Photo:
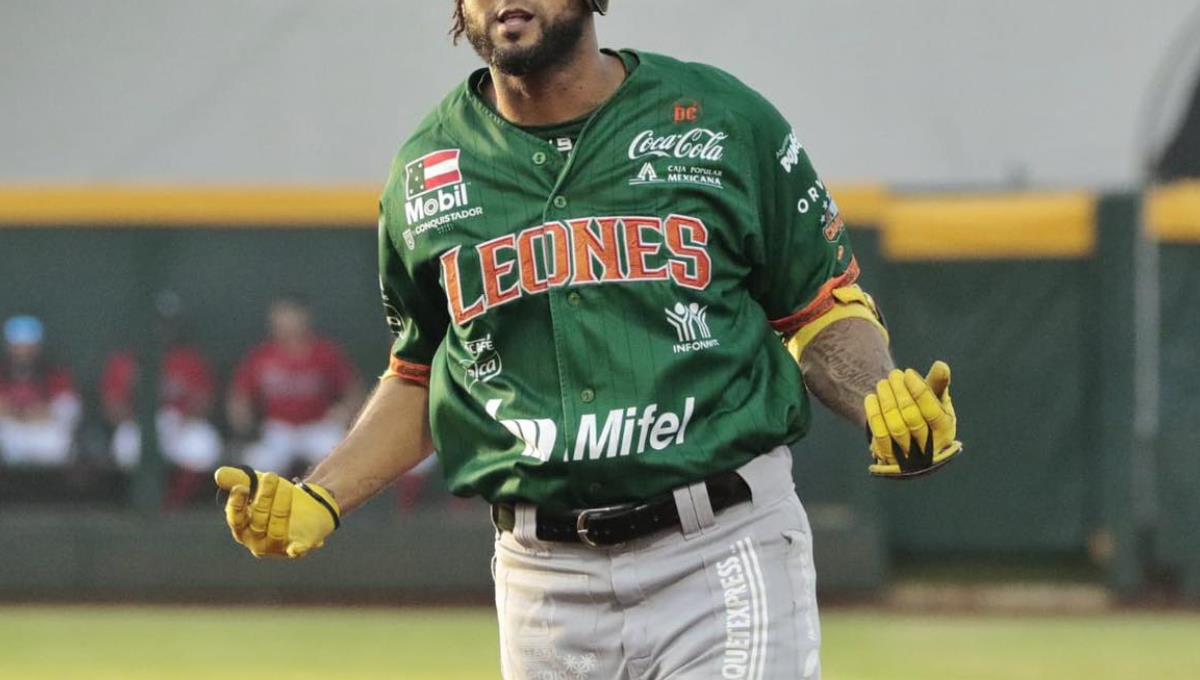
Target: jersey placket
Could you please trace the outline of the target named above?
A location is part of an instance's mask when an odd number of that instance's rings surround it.
[[[570,444],[576,435],[574,426],[581,412],[580,404],[585,405],[595,400],[595,390],[586,386],[579,386],[570,372],[565,353],[570,351],[569,328],[575,321],[575,316],[581,312],[582,295],[571,286],[553,288],[548,292],[550,320],[562,411],[563,459],[570,455]],[[568,219],[570,204],[566,194],[569,174],[574,166],[587,128],[591,125],[590,120],[575,142],[574,149],[565,155],[556,151],[546,154],[545,168],[556,173],[554,185],[543,207],[543,224]],[[543,239],[542,244],[544,261],[549,262],[555,261],[547,239]]]
[[[585,295],[573,286],[562,286],[548,290],[551,328],[562,411],[562,461],[570,460],[578,432],[577,427],[582,415],[592,409],[600,396],[597,387],[585,377],[578,376],[572,369],[573,357],[568,355],[577,342],[572,339],[580,335],[572,329],[579,323],[580,316],[588,313]],[[538,140],[548,151],[535,151],[533,157],[534,164],[556,174],[553,186],[543,205],[542,223],[559,222],[566,224],[571,218],[586,215],[586,197],[574,204],[570,195],[571,179],[579,175],[586,160],[580,160],[591,149],[587,141],[589,132],[625,91],[628,81],[587,121],[576,139],[572,150],[564,154],[558,151],[549,141]],[[542,240],[542,254],[547,263],[554,259],[547,239]],[[587,491],[593,494],[599,491],[600,484],[593,481]]]

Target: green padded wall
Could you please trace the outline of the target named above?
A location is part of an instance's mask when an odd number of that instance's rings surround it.
[[[1158,551],[1164,561],[1182,571],[1183,585],[1192,598],[1200,600],[1200,254],[1200,245],[1170,244],[1160,248],[1160,289],[1161,311],[1159,407],[1159,434],[1157,445],[1158,518],[1159,522]]]
[[[319,329],[343,343],[367,379],[386,368],[389,337],[378,299],[375,233],[370,229],[232,230],[174,228],[169,230],[139,229],[106,230],[92,229],[0,229],[0,318],[19,311],[39,314],[47,323],[48,347],[61,359],[72,365],[86,388],[94,387],[108,353],[140,342],[142,311],[152,303],[154,291],[172,289],[183,297],[192,340],[209,355],[225,378],[242,354],[265,333],[265,310],[276,293],[297,292],[312,300]]]

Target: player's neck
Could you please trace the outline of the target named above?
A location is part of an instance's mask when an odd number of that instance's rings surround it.
[[[596,110],[616,92],[626,76],[623,62],[617,57],[600,52],[594,34],[584,36],[572,57],[556,68],[547,71],[520,77],[505,74],[492,67],[490,83],[484,88],[484,96],[506,120],[520,126],[544,126],[576,120]]]
[[[310,352],[315,343],[313,335],[307,335],[303,336],[283,338],[277,340],[278,344],[286,354],[294,356],[304,355]]]

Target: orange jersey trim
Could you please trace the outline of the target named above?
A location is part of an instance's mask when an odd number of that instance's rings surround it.
[[[393,356],[390,362],[389,368],[386,375],[397,377],[401,379],[428,387],[430,378],[431,370],[430,366],[408,362]]]
[[[835,289],[855,284],[861,273],[856,258],[852,257],[851,261],[845,272],[822,285],[815,299],[802,309],[786,317],[770,321],[770,325],[778,332],[789,338],[802,328],[831,310],[836,304],[832,294]]]

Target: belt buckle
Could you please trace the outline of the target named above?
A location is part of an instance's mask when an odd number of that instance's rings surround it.
[[[600,548],[601,546],[590,537],[588,525],[589,520],[592,516],[612,511],[626,509],[628,505],[616,505],[604,507],[580,510],[576,519],[576,533],[581,543],[591,548]]]

